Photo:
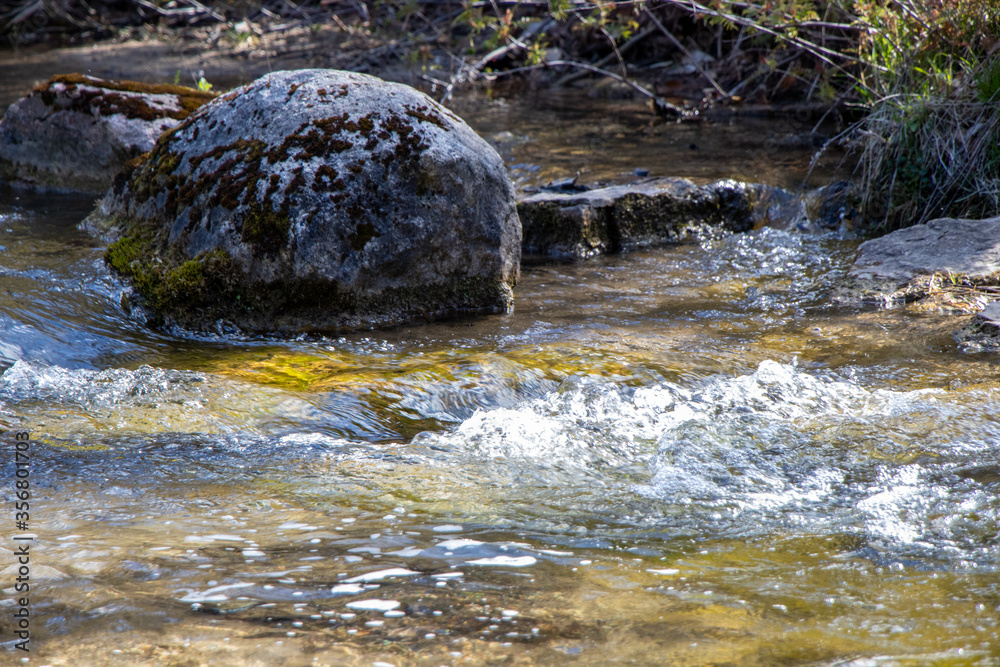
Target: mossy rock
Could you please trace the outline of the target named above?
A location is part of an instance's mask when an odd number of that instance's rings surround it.
[[[523,228],[523,250],[526,254],[566,259],[582,259],[604,254],[660,245],[681,243],[697,240],[706,229],[740,232],[765,226],[811,230],[839,229],[850,224],[856,214],[852,206],[853,192],[845,182],[798,194],[767,185],[723,180],[700,186],[687,179],[672,177],[572,192],[544,190],[519,200],[518,209]]]
[[[520,260],[520,227],[511,184],[500,156],[459,118],[414,89],[363,75],[327,70],[277,72],[218,98],[163,135],[150,153],[128,164],[91,219],[122,237],[108,248],[107,263],[135,288],[131,306],[143,308],[151,323],[174,324],[193,330],[212,329],[220,319],[249,332],[337,331],[387,326],[468,314],[502,312],[510,308]]]
[[[212,99],[215,95],[181,86],[149,84],[129,81],[108,81],[80,74],[63,74],[37,86],[30,94],[10,107],[0,124],[0,180],[33,186],[38,188],[99,194],[110,187],[115,176],[129,161],[150,150],[163,132],[175,127],[195,110]]]
[[[524,251],[529,254],[571,259],[578,259],[625,250],[686,241],[695,238],[697,231],[707,226],[734,231],[746,231],[754,226],[754,213],[750,186],[728,181],[699,186],[683,178],[666,178],[644,183],[614,186],[573,193],[541,192],[523,199],[517,207],[523,224]]]

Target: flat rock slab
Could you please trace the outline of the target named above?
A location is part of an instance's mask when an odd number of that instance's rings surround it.
[[[517,205],[523,232],[522,249],[525,254],[565,259],[579,259],[645,247],[690,241],[709,228],[740,232],[767,225],[806,228],[838,228],[850,207],[844,183],[796,196],[780,188],[726,180],[701,186],[682,178],[663,178],[640,183],[606,187],[579,192],[542,191],[521,199]]]
[[[948,313],[976,313],[992,300],[995,287],[1000,284],[1000,217],[982,220],[942,218],[899,230],[861,244],[854,264],[835,299],[844,302],[876,302],[884,304],[907,304],[912,311]]]
[[[963,278],[973,281],[994,281],[1000,274],[1000,217],[983,220],[941,218],[896,231],[861,244],[858,256],[849,274],[852,279],[872,281],[899,287],[918,277],[939,274]]]
[[[120,236],[107,249],[106,261],[133,286],[129,307],[144,314],[151,325],[177,325],[190,330],[214,330],[225,323],[252,333],[298,334],[386,327],[459,315],[502,312],[511,307],[520,263],[520,230],[513,188],[500,155],[459,118],[414,88],[359,74],[330,70],[299,70],[273,73],[217,98],[161,137],[153,150],[118,176],[88,225]]]
[[[210,93],[173,85],[153,85],[127,81],[109,81],[78,74],[58,75],[38,86],[27,96],[10,107],[0,123],[0,181],[42,189],[100,194],[110,186],[115,175],[131,160],[152,149],[161,133],[176,126],[192,112],[216,96]]]

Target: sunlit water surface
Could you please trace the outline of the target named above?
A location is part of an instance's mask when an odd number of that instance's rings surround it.
[[[512,314],[333,338],[280,341],[148,332],[120,311],[121,286],[103,268],[101,244],[76,229],[91,201],[0,192],[0,429],[32,433],[32,665],[671,664],[1000,665],[1000,417],[994,356],[959,352],[951,336],[957,322],[944,316],[836,307],[829,295],[852,261],[855,241],[769,229],[581,263],[525,265]],[[536,170],[508,152],[515,174],[564,175],[558,152]],[[9,446],[3,462],[4,496],[12,511],[14,468]],[[0,585],[11,593],[15,557],[3,550]],[[623,147],[602,178],[626,169]],[[23,656],[7,642],[5,661]],[[487,105],[481,118],[506,112]]]

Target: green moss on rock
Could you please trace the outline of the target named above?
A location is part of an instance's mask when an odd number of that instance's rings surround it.
[[[290,225],[290,221],[286,212],[276,212],[267,204],[263,205],[255,204],[250,206],[247,214],[242,223],[241,237],[243,241],[251,245],[255,256],[274,256],[287,244]]]
[[[161,242],[151,228],[134,226],[130,235],[123,236],[109,246],[105,253],[105,262],[119,274],[129,279],[150,313],[157,317],[165,316],[178,321],[186,320],[195,312],[220,309],[220,303],[239,297],[235,288],[235,278],[239,271],[226,251],[218,249],[203,253],[192,259],[186,259],[175,253],[164,253]]]
[[[469,265],[451,264],[451,248],[439,249],[428,242],[428,260],[439,264],[413,271],[404,270],[421,252],[402,246],[399,262],[383,269],[369,244],[381,236],[394,234],[396,216],[408,216],[406,206],[426,192],[443,193],[451,177],[434,172],[433,156],[424,155],[440,132],[426,123],[449,129],[443,117],[421,105],[369,113],[372,107],[314,111],[267,125],[285,110],[249,97],[239,114],[221,101],[164,135],[144,158],[133,163],[117,181],[107,208],[122,236],[106,250],[106,263],[136,287],[130,302],[155,316],[150,325],[174,324],[193,330],[206,330],[222,319],[248,332],[338,331],[398,325],[417,320],[503,311],[511,307],[514,276],[468,277]],[[460,242],[481,240],[462,228],[453,233]],[[358,278],[351,264],[341,271],[337,262],[361,262]],[[193,257],[186,254],[193,248],[217,248]],[[304,251],[293,260],[290,247]],[[417,285],[418,275],[434,276]],[[352,254],[366,251],[370,253],[360,260]],[[445,210],[437,200],[432,211]],[[313,253],[313,243],[325,251]]]
[[[505,311],[512,301],[512,286],[497,279],[461,277],[444,284],[391,288],[377,292],[355,293],[325,281],[300,279],[270,282],[248,280],[231,256],[219,248],[189,259],[168,246],[152,225],[134,224],[125,225],[126,233],[106,249],[105,261],[116,273],[130,280],[140,298],[138,302],[151,316],[149,323],[155,327],[169,321],[192,330],[204,330],[222,318],[249,332],[276,332],[291,334],[306,331],[340,331],[399,324],[421,318],[432,320],[447,317]]]

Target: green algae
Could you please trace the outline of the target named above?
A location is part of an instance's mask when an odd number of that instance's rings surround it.
[[[541,348],[535,346],[499,351],[489,349],[471,350],[460,348],[429,351],[380,353],[376,355],[339,350],[333,352],[309,353],[278,347],[262,350],[233,350],[205,361],[202,370],[254,383],[298,391],[321,392],[363,387],[402,387],[407,385],[471,380],[486,372],[492,377],[503,377],[509,383],[548,381],[559,382],[572,375],[594,374],[625,379],[636,377],[635,359],[623,357],[620,353],[600,354],[561,345],[552,345]]]

